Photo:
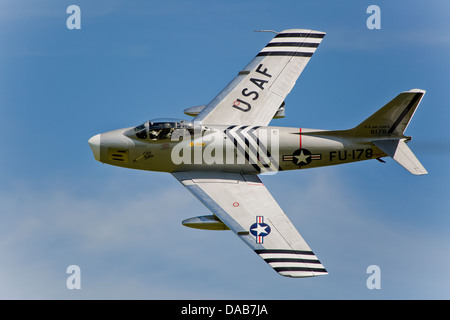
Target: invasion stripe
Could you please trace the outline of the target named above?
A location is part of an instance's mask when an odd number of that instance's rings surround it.
[[[319,272],[323,272],[327,273],[326,269],[324,268],[317,268],[299,267],[274,267],[276,268],[272,268],[278,272],[293,271]]]
[[[237,150],[238,150],[243,154],[244,154],[246,159],[249,160],[249,156],[248,155],[245,151],[245,148],[244,148],[240,145],[235,137],[231,134],[231,130],[237,126],[235,125],[233,126],[231,126],[225,130],[225,134],[232,140]]]
[[[271,162],[277,169],[279,171],[281,171],[282,170],[267,148],[261,142],[257,136],[253,134],[254,131],[260,127],[258,126],[256,126],[252,128],[246,133],[251,137],[252,137],[259,147],[263,154],[267,155],[267,156]],[[270,169],[270,165],[266,164],[262,164],[265,166],[263,167],[269,167]],[[259,152],[258,155],[259,157]]]
[[[300,264],[301,263],[296,264],[278,263],[272,263],[268,265],[274,269],[277,268],[294,268],[298,267],[312,269],[323,269],[324,267],[320,264],[306,264],[308,263]]]
[[[281,46],[277,46],[275,47],[265,47],[259,52],[296,52],[313,53],[318,49],[314,47],[295,47]]]
[[[260,150],[270,159],[271,163],[275,165],[276,169],[279,170],[278,164],[276,162],[273,158],[270,153],[266,148],[253,133],[259,126],[252,127],[245,132],[242,131],[249,126],[244,126],[235,130],[235,134],[243,140],[245,144],[248,148],[249,152],[247,153],[246,149],[239,145],[243,150],[240,150],[243,154],[245,150],[245,157],[253,167],[259,172],[261,172],[261,167],[268,169],[273,170],[270,164],[261,162],[261,166],[256,163],[259,161],[260,154],[259,151]],[[253,156],[254,159],[256,159],[256,162],[250,163],[251,161],[250,156]],[[248,136],[254,139],[254,140],[252,143]],[[237,146],[236,139],[234,139],[236,148]],[[253,143],[254,142],[257,144],[254,147]]]
[[[313,255],[315,254],[311,251],[296,250],[282,249],[258,249],[254,251],[258,254],[298,254],[309,255]]]
[[[265,51],[258,53],[257,57],[258,56],[289,56],[306,57],[310,57],[314,54],[311,52],[293,52],[279,51],[281,52],[273,51]]]
[[[256,148],[252,145],[251,147],[248,139],[240,132],[244,130],[244,129],[248,127],[249,126],[244,126],[239,128],[235,131],[238,136],[243,140],[245,144],[248,148],[249,152],[248,153],[244,147],[245,157],[249,163],[254,161],[250,160],[250,152],[252,151],[256,152],[256,155],[252,153],[252,156],[256,156],[256,160],[258,156],[258,153]],[[259,172],[261,171],[260,168],[257,164],[258,163],[251,163],[252,166]]]
[[[318,38],[322,38],[326,35],[324,33],[320,34],[312,33],[280,33],[275,36],[275,38],[292,37],[303,37]]]
[[[265,147],[261,144],[260,145],[259,139],[255,136],[253,135],[253,131],[259,128],[259,125],[248,130],[245,134],[249,136],[253,137],[254,141],[257,144],[255,148],[252,144],[251,146],[249,139],[245,135],[245,142],[249,149],[250,150],[251,148],[253,152],[256,153],[256,161],[260,161],[260,154],[258,150],[258,146],[264,153]],[[262,166],[267,169],[271,169],[270,164],[264,163],[261,162]],[[266,155],[267,153],[270,158],[270,153],[266,150]],[[262,150],[263,148],[264,147],[264,150]]]
[[[259,142],[252,133],[257,129],[260,127],[258,126],[256,126],[251,128],[245,133],[254,139],[257,145],[255,150],[254,150],[256,154],[257,158],[259,158],[258,145]],[[250,149],[250,143],[246,136],[245,139],[247,145]]]
[[[306,260],[311,259],[317,259],[317,257],[315,256],[308,255],[282,254],[260,254],[259,256],[264,260],[272,258],[276,259],[287,258],[293,258]]]
[[[235,131],[238,136],[242,139],[247,147],[248,147],[249,151],[253,151],[250,149],[254,149],[254,147],[249,145],[249,142],[247,138],[241,134],[241,131],[248,127],[249,126],[244,126],[239,128]],[[245,152],[245,156],[246,160],[250,162],[250,153],[247,152],[245,148],[243,148]]]
[[[236,138],[231,134],[231,130],[237,126],[235,125],[228,127],[224,132],[233,142],[237,150],[241,152],[249,162],[249,154],[245,151],[245,147],[242,147],[238,142]],[[251,164],[253,167],[257,172],[261,172],[261,168],[256,164]]]
[[[274,38],[268,43],[280,43],[285,42],[304,43],[315,43],[319,44],[324,40],[320,38],[296,37],[297,38],[291,38],[285,37],[287,38]]]
[[[264,258],[262,259],[268,263],[285,262],[302,263],[321,264],[319,260],[304,259],[294,258],[270,258],[264,259]]]
[[[265,47],[277,47],[281,46],[294,47],[318,47],[319,45],[319,43],[314,43],[296,42],[271,42]]]
[[[275,56],[294,57],[310,57],[314,54],[311,52],[298,52],[274,51],[264,51],[259,53],[255,56]]]

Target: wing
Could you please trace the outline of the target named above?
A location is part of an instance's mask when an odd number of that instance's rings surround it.
[[[254,125],[267,126],[286,97],[294,86],[296,81],[325,35],[324,32],[300,29],[290,29],[278,33],[238,75],[204,108],[194,120],[204,124],[235,125]]]
[[[245,175],[230,173],[202,172],[180,172],[172,174],[230,229],[274,269],[283,276],[296,277],[308,277],[326,274],[328,273],[266,188],[256,175]]]

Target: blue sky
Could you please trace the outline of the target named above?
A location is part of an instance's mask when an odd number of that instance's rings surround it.
[[[448,161],[450,142],[446,130],[449,118],[450,87],[450,6],[448,1],[276,1],[89,1],[85,0],[23,1],[3,0],[0,4],[0,138],[3,149],[0,165],[0,299],[399,299],[450,299],[449,177]],[[207,103],[272,39],[272,34],[252,32],[257,29],[283,30],[290,28],[308,28],[328,32],[286,101],[286,119],[274,120],[272,125],[326,129],[345,129],[356,125],[402,91],[418,88],[428,91],[405,134],[413,136],[410,146],[430,174],[417,178],[388,158],[387,164],[371,161],[326,168],[281,173],[261,178],[329,272],[328,276],[306,279],[290,279],[279,276],[230,232],[213,232],[183,228],[182,219],[210,213],[169,174],[128,170],[96,163],[86,140],[100,132],[136,125],[155,117],[185,118],[184,108]],[[66,289],[66,268],[73,263],[81,268],[81,290]],[[67,7],[73,3],[81,7],[81,30],[66,29]],[[381,8],[381,30],[368,30],[366,8],[373,3]],[[377,264],[381,270],[381,290],[368,290],[366,267]]]

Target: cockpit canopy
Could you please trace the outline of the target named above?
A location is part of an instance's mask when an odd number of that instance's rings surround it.
[[[153,140],[158,140],[171,139],[172,134],[174,130],[179,129],[186,129],[190,131],[194,129],[194,125],[193,122],[189,121],[174,119],[155,119],[148,121],[143,124],[136,127],[133,130],[134,135],[139,139],[144,140],[148,139]]]

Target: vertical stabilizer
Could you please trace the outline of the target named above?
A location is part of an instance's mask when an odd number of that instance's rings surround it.
[[[355,133],[361,136],[372,136],[403,137],[403,133],[406,129],[425,93],[425,90],[413,89],[409,91],[401,93],[387,104],[364,121],[359,125],[353,129]]]
[[[428,173],[413,153],[408,147],[405,142],[411,140],[403,134],[412,118],[425,93],[425,90],[417,89],[412,90],[401,93],[376,112],[350,131],[352,135],[362,138],[367,139],[389,156],[391,157],[411,173],[417,175],[422,175]]]

